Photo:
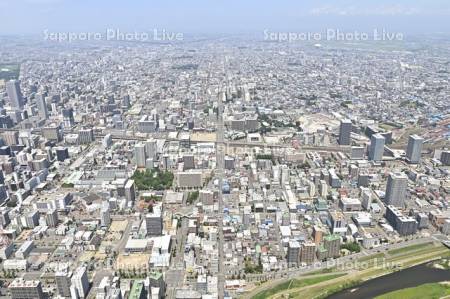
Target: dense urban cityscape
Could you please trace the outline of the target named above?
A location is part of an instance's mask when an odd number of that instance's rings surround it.
[[[264,40],[262,31],[259,37],[189,36],[167,41],[63,41],[6,35],[0,39],[0,298],[94,298],[98,299],[145,298],[201,299],[254,298],[370,298],[400,289],[438,281],[450,281],[450,41],[443,39],[414,39],[384,42],[291,42]],[[374,278],[392,275],[429,262],[435,270],[445,272],[445,279],[419,282],[419,274],[401,287],[387,283],[381,291],[370,286],[349,290]]]

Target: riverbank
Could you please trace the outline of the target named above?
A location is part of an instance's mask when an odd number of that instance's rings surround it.
[[[426,263],[398,271],[369,280],[355,286],[338,292],[328,297],[328,299],[351,299],[374,298],[381,295],[382,298],[392,298],[388,296],[384,297],[383,296],[389,293],[409,294],[412,293],[408,289],[427,284],[431,286],[424,286],[421,292],[428,293],[442,291],[445,289],[439,287],[438,283],[444,281],[450,281],[450,271],[430,267]],[[419,298],[432,298],[430,297],[424,296]],[[411,298],[406,296],[398,298]]]
[[[317,275],[307,276],[300,279],[292,279],[280,284],[273,288],[263,291],[252,297],[252,299],[262,299],[269,298],[273,295],[291,289],[295,289],[304,287],[340,277],[346,275],[346,273],[340,273],[336,274],[322,275]]]
[[[428,283],[416,287],[408,288],[387,293],[383,295],[375,297],[375,299],[406,299],[404,298],[412,299],[435,298],[442,298],[446,296],[450,295],[450,285],[447,283]]]
[[[356,262],[356,267],[348,271],[346,275],[304,286],[294,287],[275,289],[277,285],[269,282],[271,288],[265,288],[278,291],[276,292],[264,293],[265,285],[260,286],[263,291],[257,292],[254,291],[250,294],[244,294],[241,298],[253,298],[262,299],[269,298],[273,299],[286,297],[293,298],[334,298],[335,295],[331,296],[333,294],[339,294],[344,290],[365,283],[370,280],[415,266],[430,261],[450,256],[450,251],[445,247],[439,244],[430,243],[425,246],[417,246],[403,249],[399,251],[380,253],[362,258]],[[334,272],[342,272],[342,269],[333,269]],[[301,281],[304,277],[295,278]],[[330,273],[321,275],[324,276],[332,274]]]
[[[399,266],[389,270],[380,270],[379,273],[371,276],[367,272],[363,278],[363,282],[351,288],[344,288],[332,290],[327,289],[324,295],[318,298],[339,299],[348,299],[371,298],[393,291],[405,288],[414,287],[423,284],[450,280],[450,271],[435,268],[425,265],[429,262],[450,256],[450,252],[445,246],[431,246],[411,248],[396,252],[387,259],[389,262]]]

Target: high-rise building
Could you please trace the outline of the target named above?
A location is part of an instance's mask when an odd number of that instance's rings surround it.
[[[333,211],[329,212],[329,215],[328,224],[332,233],[335,234],[339,234],[337,233],[344,234],[347,230],[347,224],[346,219],[343,213],[339,211],[335,210],[337,211]]]
[[[37,226],[38,226],[39,222],[39,215],[38,211],[35,210],[30,212],[25,216],[25,223],[27,228],[33,228]]]
[[[90,129],[81,129],[78,131],[79,139],[79,143],[82,144],[88,144],[94,141],[95,140],[94,133],[92,128],[88,128]]]
[[[441,163],[446,166],[450,166],[450,151],[443,151],[441,154],[440,159]]]
[[[106,134],[108,135],[105,135],[102,141],[102,144],[105,149],[110,147],[112,144],[112,135],[110,134]]]
[[[162,157],[163,168],[164,170],[168,170],[170,167],[172,163],[172,162],[169,155],[165,154]]]
[[[6,89],[7,93],[11,106],[12,107],[18,109],[22,109],[24,104],[23,96],[21,92],[20,86],[20,82],[17,80],[11,80],[6,83]]]
[[[151,138],[147,140],[146,139],[145,145],[146,155],[148,158],[155,159],[157,155],[157,143],[155,139]]]
[[[288,266],[290,267],[297,266],[299,261],[300,253],[300,246],[299,242],[295,241],[290,241],[288,245],[287,260]]]
[[[62,140],[63,138],[63,131],[62,131],[60,126],[58,125],[52,125],[54,126],[43,127],[41,130],[43,137],[50,141],[54,141],[58,142]]]
[[[300,256],[300,262],[303,263],[307,264],[311,264],[314,262],[316,249],[316,244],[312,242],[307,242],[302,244]]]
[[[12,116],[6,115],[0,115],[0,128],[12,128],[14,125],[13,121],[11,117]]]
[[[138,125],[138,131],[144,133],[150,133],[154,132],[157,128],[157,124],[156,120],[153,119],[147,115],[145,115],[139,120]]]
[[[72,287],[80,299],[81,298],[85,298],[88,292],[89,286],[89,282],[87,274],[87,268],[83,266],[79,266],[75,271],[71,279]]]
[[[342,145],[350,145],[351,140],[350,136],[351,136],[352,127],[352,123],[351,120],[347,119],[343,119],[345,120],[341,120],[340,124],[339,137],[339,144]]]
[[[6,145],[10,146],[13,145],[17,145],[19,141],[19,132],[15,131],[6,131],[2,133],[2,138],[6,144]]]
[[[146,215],[145,217],[147,234],[149,236],[161,236],[162,234],[163,224],[161,211],[159,207],[155,205],[153,212]]]
[[[56,227],[58,222],[58,215],[56,209],[51,209],[53,210],[48,211],[46,215],[46,222],[47,226],[52,227]]]
[[[372,193],[370,188],[362,187],[360,187],[361,193],[361,202],[362,206],[365,210],[369,210],[370,208],[371,201],[371,197]]]
[[[145,288],[144,283],[141,279],[141,281],[135,280],[130,290],[129,297],[127,298],[132,299],[143,299],[147,297],[146,295],[145,297]]]
[[[120,284],[119,281],[114,278],[111,279],[109,276],[105,276],[100,280],[99,284],[96,285],[95,290],[91,291],[97,295],[93,296],[97,299],[123,299],[120,288]]]
[[[126,109],[130,108],[130,96],[128,95],[124,95],[122,99],[122,109]]]
[[[225,155],[224,161],[224,165],[225,169],[229,170],[233,170],[235,167],[235,161],[234,157],[226,156]]]
[[[100,213],[101,222],[101,226],[106,227],[108,227],[109,226],[111,222],[110,211],[110,206],[108,201],[104,201],[102,204],[102,205]]]
[[[351,164],[349,167],[349,174],[352,179],[352,180],[357,179],[357,178],[359,171],[359,167],[354,164]]]
[[[161,272],[153,271],[148,276],[149,282],[149,286],[152,288],[158,288],[160,296],[156,297],[155,295],[156,298],[163,298],[163,294],[165,294],[165,284],[163,275]],[[153,296],[153,291],[152,294]]]
[[[42,158],[40,159],[36,159],[31,161],[31,165],[33,170],[36,171],[42,170],[49,167],[49,163],[47,159],[46,158]]]
[[[41,282],[37,280],[25,280],[21,278],[17,278],[12,281],[8,287],[12,299],[43,299],[44,297],[42,286]]]
[[[121,115],[119,114],[114,114],[112,117],[112,121],[114,128],[119,129],[125,129],[127,127],[123,120]]]
[[[188,154],[190,155],[184,155],[183,158],[183,170],[194,169],[195,167],[194,155]]]
[[[288,166],[284,164],[283,163],[280,167],[281,176],[280,177],[280,183],[282,187],[289,183],[290,170]]]
[[[424,139],[421,137],[417,135],[410,135],[409,138],[406,152],[406,156],[409,163],[414,164],[416,164],[420,162],[422,147]]]
[[[336,173],[335,169],[330,169],[329,172],[329,185],[334,188],[340,188],[342,183],[341,180],[341,179]]]
[[[427,213],[423,212],[421,212],[417,214],[415,218],[418,223],[418,229],[428,228],[429,223],[429,219]]]
[[[369,149],[369,160],[376,161],[381,161],[383,156],[384,151],[385,139],[381,134],[373,134],[371,138],[371,141]]]
[[[340,246],[341,240],[340,236],[336,234],[331,234],[333,235],[328,235],[324,237],[323,241],[324,243],[324,247],[327,251],[327,257],[331,258],[335,258],[340,256]]]
[[[14,108],[14,109],[11,110],[7,112],[7,114],[15,124],[17,124],[21,122],[24,118],[28,118],[28,111],[26,110],[22,110]]]
[[[368,187],[369,185],[371,176],[367,170],[368,169],[364,169],[360,171],[358,175],[358,183],[357,181],[358,187]]]
[[[66,108],[68,109],[63,109],[62,112],[63,116],[64,128],[70,128],[75,125],[74,115],[73,112],[73,108]]]
[[[131,202],[135,200],[135,184],[134,180],[130,179],[126,182],[124,189],[125,197],[129,202]]]
[[[56,157],[58,161],[62,162],[69,158],[69,153],[67,148],[65,147],[57,147],[55,150],[56,154]]]
[[[328,185],[326,181],[324,180],[320,180],[319,183],[319,190],[320,196],[325,197],[328,195]]]
[[[36,98],[36,103],[38,111],[38,114],[41,119],[48,119],[49,115],[47,106],[45,98],[43,94],[37,94],[35,100]]]
[[[386,212],[385,216],[388,221],[397,232],[402,236],[416,234],[418,226],[418,222],[413,218],[408,216],[404,216],[397,208],[389,204],[386,208]]]
[[[9,215],[10,209],[6,207],[1,207],[0,210],[0,228],[3,228],[7,226],[11,221]]]
[[[387,182],[385,200],[386,205],[392,205],[396,207],[403,207],[404,203],[406,199],[408,182],[408,177],[402,173],[397,172],[395,173],[390,173]]]
[[[71,284],[71,273],[66,271],[60,271],[55,273],[55,280],[57,288],[58,294],[62,297],[66,298],[70,298],[71,296],[70,290]]]
[[[361,146],[352,146],[351,148],[350,159],[355,160],[359,160],[364,159],[365,151],[365,147]]]
[[[146,165],[146,160],[145,145],[140,143],[134,145],[134,157],[137,167],[145,167]]]
[[[314,226],[313,227],[313,234],[314,242],[317,246],[318,245],[322,242],[325,232],[324,228],[320,227],[316,225]]]
[[[5,185],[1,184],[0,185],[0,205],[4,203],[8,198],[8,193],[6,188]]]
[[[33,240],[27,240],[19,247],[15,253],[15,257],[19,259],[25,259],[29,256],[31,252],[35,247]]]

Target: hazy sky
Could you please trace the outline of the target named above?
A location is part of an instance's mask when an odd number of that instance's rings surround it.
[[[406,33],[450,33],[450,0],[317,0],[313,1],[289,0],[163,0],[159,1],[145,0],[0,0],[0,34],[22,34],[35,33],[40,34],[46,29],[54,32],[81,31],[103,31],[110,27],[128,31],[151,30],[155,28],[187,33],[225,33],[260,32],[266,29],[272,30],[313,31],[335,28],[346,30],[371,30],[375,28],[385,28],[391,31],[400,31]]]

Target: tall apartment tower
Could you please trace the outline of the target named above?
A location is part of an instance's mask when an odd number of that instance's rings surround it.
[[[390,173],[387,182],[385,200],[386,205],[391,205],[397,207],[403,207],[404,203],[406,199],[408,182],[408,178],[405,174],[398,172],[394,173]]]
[[[446,166],[450,166],[450,151],[446,150],[448,151],[443,151],[441,154],[440,159],[441,163]]]
[[[145,146],[146,154],[148,158],[155,159],[157,154],[157,143],[155,139],[151,138],[147,140],[146,139]]]
[[[145,216],[147,235],[150,236],[161,236],[162,234],[163,227],[162,214],[160,209],[157,205],[156,207],[155,205],[153,213],[150,213]]]
[[[340,236],[336,234],[331,234],[333,235],[328,235],[324,237],[324,241],[323,245],[327,252],[327,257],[330,258],[335,258],[340,256],[340,245],[341,241]]]
[[[134,146],[134,156],[137,167],[145,167],[146,164],[146,160],[145,145],[140,143]]]
[[[371,198],[372,195],[371,190],[370,188],[362,187],[360,187],[361,195],[361,199],[362,207],[366,210],[370,210]]]
[[[78,131],[79,139],[79,143],[82,144],[88,144],[94,141],[95,140],[94,131],[92,128],[87,128],[85,129],[81,129]]]
[[[129,201],[133,202],[134,201],[136,196],[135,189],[135,184],[134,180],[130,179],[126,182],[124,189],[125,194],[125,198]]]
[[[104,201],[102,204],[101,210],[100,211],[100,215],[101,225],[105,227],[109,227],[110,223],[111,223],[110,206],[108,201]]]
[[[78,296],[78,298],[86,298],[89,288],[89,282],[87,274],[87,268],[83,266],[79,266],[75,271],[71,279],[72,287],[71,285],[72,290],[71,293],[76,293]]]
[[[384,151],[385,139],[382,135],[377,133],[372,135],[369,150],[369,160],[376,161],[381,161],[383,156]]]
[[[352,129],[352,124],[351,120],[347,119],[343,119],[345,120],[341,120],[340,126],[339,137],[339,144],[342,145],[350,145],[350,141],[351,141],[350,137]]]
[[[412,164],[416,164],[420,162],[422,148],[424,139],[421,137],[417,135],[410,135],[409,138],[406,153],[406,155],[408,162]]]
[[[287,259],[288,267],[297,266],[299,261],[300,253],[300,247],[301,249],[299,242],[295,241],[290,241],[289,243],[287,255]]]
[[[60,271],[55,273],[55,280],[57,288],[58,294],[62,297],[66,298],[70,298],[71,296],[70,290],[71,284],[71,272],[64,271]]]
[[[316,244],[313,242],[307,242],[302,244],[300,256],[300,262],[303,263],[307,264],[311,264],[314,262],[316,250]]]
[[[63,117],[64,128],[70,128],[75,125],[75,121],[74,117],[73,108],[69,108],[65,109],[62,109],[62,113]]]
[[[281,174],[280,179],[281,186],[283,187],[287,184],[289,184],[289,174],[290,176],[289,167],[286,165],[284,164],[280,166],[280,170]]]
[[[21,92],[20,86],[20,82],[17,80],[11,80],[6,83],[6,89],[7,93],[11,106],[12,107],[18,109],[22,109],[24,104],[23,96]]]
[[[5,141],[6,145],[10,146],[13,145],[17,145],[19,142],[19,132],[15,131],[5,131],[4,133],[3,131],[1,138]]]
[[[130,96],[128,95],[124,95],[122,99],[122,107],[123,109],[127,109],[130,108],[131,104],[130,106]]]
[[[43,94],[37,94],[36,97],[36,103],[38,111],[38,116],[39,114],[40,119],[48,119],[49,115],[46,103],[45,98]]]

